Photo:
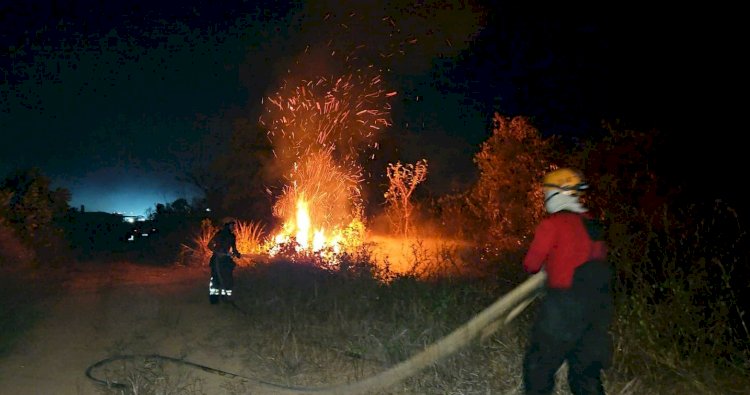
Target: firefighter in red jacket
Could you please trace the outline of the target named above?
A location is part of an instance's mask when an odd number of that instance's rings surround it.
[[[211,304],[216,304],[221,300],[228,301],[232,301],[233,281],[233,271],[236,266],[233,257],[239,258],[241,255],[236,246],[236,237],[234,233],[236,222],[233,218],[227,218],[222,221],[223,225],[222,229],[215,233],[208,244],[209,249],[213,252],[209,264],[211,271],[211,276],[209,286],[209,299]]]
[[[543,269],[547,272],[546,296],[542,302],[532,329],[523,365],[524,382],[526,394],[551,394],[554,389],[556,372],[564,362],[568,362],[568,383],[573,394],[604,394],[600,371],[609,366],[612,356],[612,341],[608,331],[613,315],[613,306],[610,281],[611,269],[606,261],[607,250],[601,225],[589,215],[579,198],[588,186],[579,172],[566,168],[551,171],[544,177],[543,186],[546,210],[549,214],[536,228],[533,240],[522,263],[526,272],[535,273]]]

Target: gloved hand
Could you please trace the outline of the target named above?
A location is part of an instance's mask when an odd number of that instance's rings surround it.
[[[237,251],[236,252],[235,250],[234,255],[236,258],[241,258],[241,253]]]

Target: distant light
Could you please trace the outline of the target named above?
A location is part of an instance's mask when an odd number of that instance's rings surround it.
[[[206,208],[205,211],[209,212],[212,210],[210,208]]]
[[[134,223],[135,221],[135,219],[131,217],[123,217],[124,221],[130,223]]]

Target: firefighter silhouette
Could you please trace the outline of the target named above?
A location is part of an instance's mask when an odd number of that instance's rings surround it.
[[[241,255],[236,246],[236,238],[235,233],[236,221],[230,217],[223,220],[223,227],[217,232],[213,236],[209,242],[208,246],[212,252],[209,264],[211,271],[211,275],[209,285],[209,299],[211,304],[217,304],[220,300],[227,301],[232,301],[233,283],[233,270],[237,266],[233,258],[239,258]]]

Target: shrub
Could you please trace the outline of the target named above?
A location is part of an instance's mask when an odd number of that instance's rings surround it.
[[[70,192],[62,188],[52,189],[48,178],[37,168],[13,171],[0,181],[0,223],[3,228],[3,247],[9,249],[3,255],[9,255],[20,262],[35,260],[37,264],[52,265],[56,266],[68,262],[71,256],[64,234],[57,222],[66,215],[69,208]]]
[[[539,131],[533,127],[528,119],[523,117],[505,117],[495,113],[493,133],[488,140],[481,145],[481,149],[474,159],[480,173],[479,182],[472,188],[467,204],[485,231],[475,233],[480,241],[504,248],[516,248],[524,243],[531,236],[534,226],[543,213],[541,190],[538,184],[553,161],[552,140],[543,139]]]

